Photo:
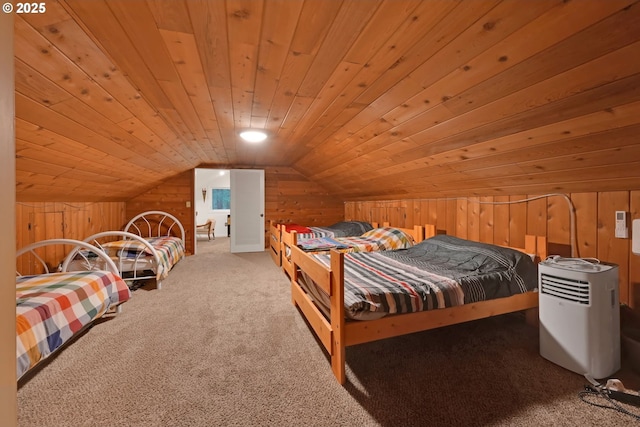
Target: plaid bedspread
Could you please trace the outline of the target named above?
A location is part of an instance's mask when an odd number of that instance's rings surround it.
[[[130,289],[122,279],[110,272],[102,271],[83,271],[79,272],[57,273],[34,276],[21,276],[16,279],[16,318],[17,374],[19,378],[39,362],[50,355],[84,327],[107,312],[110,308],[126,301],[131,297]]]
[[[344,257],[345,308],[347,317],[355,319],[363,318],[370,314],[379,314],[379,317],[388,314],[406,313],[455,306],[478,301],[504,297],[532,290],[537,287],[537,268],[529,256],[514,250],[486,244],[459,239],[449,236],[436,236],[403,250],[373,252],[347,253]],[[316,253],[315,258],[328,267],[330,263],[330,255]],[[315,293],[316,298],[322,301],[322,297]]]
[[[164,236],[160,237],[156,237],[147,239],[159,253],[165,267],[167,275],[173,266],[186,256],[184,244],[180,238],[169,236]]]
[[[349,252],[367,252],[388,250],[405,249],[413,246],[414,242],[412,237],[403,231],[399,229],[391,227],[384,227],[371,230],[358,237],[346,237],[336,239],[340,242],[349,246]]]
[[[184,245],[181,239],[173,236],[163,236],[159,237],[153,237],[144,239],[150,243],[159,254],[162,265],[159,267],[161,278],[165,278],[173,266],[186,255]],[[151,251],[143,244],[136,240],[119,240],[102,244],[102,248],[112,257],[120,257],[130,259],[137,259],[143,255],[152,256]]]
[[[307,239],[298,239],[298,246],[302,249],[309,252],[333,249],[348,253],[353,252],[368,252],[386,250],[404,249],[410,247],[414,244],[412,237],[399,229],[391,227],[381,227],[369,231],[360,236],[354,237],[341,237],[337,238],[325,237],[319,237]]]

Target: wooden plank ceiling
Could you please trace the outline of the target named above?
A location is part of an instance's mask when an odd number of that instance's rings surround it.
[[[200,166],[235,167],[291,166],[344,200],[625,190],[640,189],[640,7],[637,0],[467,0],[91,0],[47,0],[45,14],[15,14],[17,200],[126,200],[178,173]],[[238,131],[248,128],[265,129],[270,138],[260,146],[241,142]]]

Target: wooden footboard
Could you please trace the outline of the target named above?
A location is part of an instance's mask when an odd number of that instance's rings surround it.
[[[508,297],[434,310],[388,316],[380,319],[367,321],[346,321],[344,310],[344,254],[334,250],[331,251],[331,267],[328,268],[295,246],[291,246],[291,287],[292,301],[300,310],[331,357],[332,369],[337,380],[342,384],[346,383],[345,364],[345,348],[349,346],[465,322],[519,311],[535,309],[538,305],[538,292],[529,292]],[[306,276],[313,281],[330,297],[330,315],[326,317],[299,283],[299,271],[304,271]],[[542,238],[526,236],[527,248],[519,250],[532,254],[537,253],[536,246],[547,242]],[[542,247],[540,252],[545,253]]]
[[[282,265],[281,256],[281,228],[282,228],[280,224],[276,224],[269,220],[269,233],[268,231],[269,248],[270,254],[275,264],[279,267]]]
[[[280,253],[281,265],[284,272],[291,278],[294,273],[294,267],[291,258],[291,248],[296,247],[297,243],[297,231],[288,232],[283,229],[281,233],[280,248]]]
[[[294,267],[291,277],[292,291],[292,301],[294,305],[298,306],[330,356],[332,369],[338,381],[342,384],[346,383],[345,366],[345,348],[344,285],[343,267],[344,263],[344,254],[336,251],[331,251],[331,269],[327,268],[295,246],[291,248],[291,260]],[[304,271],[313,280],[321,286],[322,290],[330,296],[331,301],[330,310],[331,314],[330,319],[326,318],[298,282],[298,268]]]

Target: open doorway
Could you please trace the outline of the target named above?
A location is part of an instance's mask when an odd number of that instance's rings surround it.
[[[265,251],[265,223],[264,219],[265,199],[264,170],[256,169],[232,169],[234,170],[196,168],[194,183],[194,210],[196,227],[195,252],[197,254],[199,244],[214,241],[216,245],[227,243],[232,253]],[[215,223],[213,231],[216,240],[209,236],[207,232],[208,228],[203,226],[210,220]]]
[[[227,221],[230,215],[230,170],[195,168],[194,203],[195,221],[196,225],[205,225],[209,220],[215,223],[210,236],[206,227],[197,227],[196,240],[196,254],[198,245],[202,243],[212,241],[208,239],[228,239],[228,230]]]

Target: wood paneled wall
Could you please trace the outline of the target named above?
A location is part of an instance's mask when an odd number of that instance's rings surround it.
[[[491,197],[471,197],[465,198],[351,202],[345,203],[345,217],[378,222],[389,221],[392,225],[403,226],[430,223],[450,235],[496,244],[523,246],[525,233],[547,236],[551,254],[556,253],[565,256],[572,256],[568,248],[572,242],[570,205],[575,209],[575,256],[592,257],[619,265],[620,301],[633,307],[640,307],[640,257],[631,253],[631,239],[618,239],[614,237],[616,209],[629,212],[631,219],[640,219],[640,191],[618,191],[595,193],[576,193],[546,197],[523,203],[509,204],[513,201],[538,197],[534,195]]]
[[[126,223],[125,202],[98,202],[94,203],[70,202],[18,202],[16,206],[16,248],[18,249],[35,242],[48,239],[61,238],[82,240],[91,235],[99,232],[111,230],[120,230]],[[62,246],[51,247],[39,249],[37,252],[47,264],[49,268],[54,270],[71,248]],[[19,257],[16,267],[21,274],[34,274],[42,272],[42,268],[32,255]]]
[[[265,208],[266,224],[268,228],[268,221],[297,223],[309,226],[316,226],[329,225],[343,219],[344,211],[344,202],[328,193],[326,189],[314,182],[310,181],[294,169],[287,167],[279,168],[265,168],[265,187],[266,199]]]
[[[139,214],[146,211],[159,210],[167,212],[173,215],[180,220],[185,230],[186,250],[188,254],[194,254],[194,210],[193,206],[194,188],[194,170],[189,171],[176,175],[169,179],[141,194],[131,199],[126,202],[126,215],[127,221]]]

